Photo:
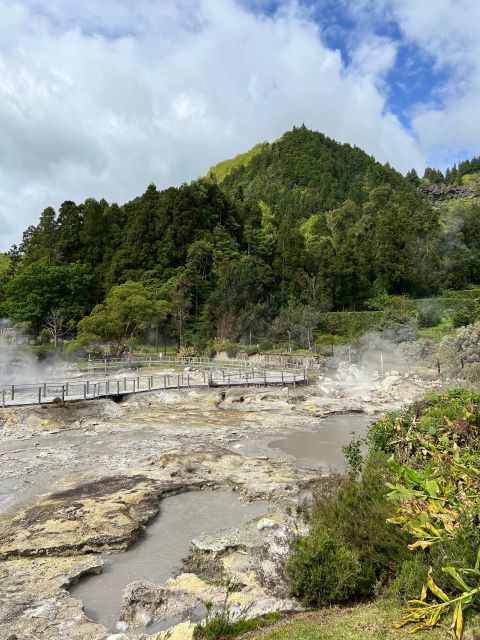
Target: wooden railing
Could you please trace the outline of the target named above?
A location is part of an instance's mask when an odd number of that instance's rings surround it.
[[[117,379],[70,380],[25,384],[0,385],[0,407],[28,405],[61,402],[69,400],[92,400],[98,398],[121,397],[127,395],[146,392],[197,387],[229,387],[234,386],[308,384],[308,374],[306,370],[300,373],[288,371],[269,371],[257,367],[253,370],[243,371],[222,370],[215,373],[203,371],[201,380],[197,380],[190,373],[125,376]]]

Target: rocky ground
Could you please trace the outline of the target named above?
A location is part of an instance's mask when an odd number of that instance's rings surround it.
[[[218,606],[225,597],[225,579],[230,578],[236,586],[229,599],[233,607],[250,606],[250,615],[298,607],[289,597],[282,566],[292,538],[305,528],[301,519],[293,513],[327,472],[294,466],[288,458],[264,447],[259,455],[240,455],[240,445],[300,429],[314,429],[330,413],[378,412],[404,403],[441,384],[432,377],[409,374],[368,375],[344,364],[334,373],[322,375],[309,387],[190,391],[146,394],[128,399],[122,404],[106,401],[11,409],[0,411],[0,510],[0,638],[12,640],[118,640],[167,637],[163,632],[153,635],[137,627],[174,616],[188,617],[188,613],[211,599]],[[244,501],[267,500],[270,505],[266,514],[241,526],[205,536],[199,531],[182,571],[164,584],[135,581],[125,589],[117,634],[90,620],[83,611],[81,602],[69,595],[68,586],[83,575],[102,571],[104,553],[127,549],[159,511],[162,499],[174,493],[217,489],[236,491]],[[176,626],[169,636],[172,640],[191,637],[192,624],[187,621]]]

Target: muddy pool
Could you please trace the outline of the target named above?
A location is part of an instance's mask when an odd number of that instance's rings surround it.
[[[84,577],[70,589],[71,595],[83,602],[85,612],[91,619],[104,625],[111,630],[115,630],[122,599],[122,590],[130,583],[136,580],[145,580],[160,584],[173,576],[180,567],[182,559],[187,555],[191,540],[203,532],[213,533],[224,528],[237,526],[250,519],[265,513],[269,506],[264,502],[242,504],[235,493],[221,491],[211,492],[189,492],[166,498],[162,501],[159,515],[147,528],[145,535],[126,552],[104,555],[105,565],[102,574]],[[171,620],[164,624],[157,624],[147,628],[150,633],[170,626]]]

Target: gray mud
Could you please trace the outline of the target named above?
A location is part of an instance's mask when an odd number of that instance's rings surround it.
[[[191,540],[197,535],[204,532],[211,533],[223,528],[237,526],[249,519],[262,514],[268,510],[268,505],[261,502],[242,504],[236,494],[223,491],[213,492],[189,492],[163,499],[159,516],[147,528],[145,536],[124,553],[114,553],[104,556],[104,567],[101,574],[82,578],[79,582],[70,589],[71,595],[83,601],[85,613],[93,620],[102,624],[111,630],[115,631],[122,599],[122,592],[127,585],[136,580],[144,580],[160,584],[175,574],[175,570],[180,569],[182,558],[187,555]],[[150,633],[161,629],[162,624],[147,629]]]

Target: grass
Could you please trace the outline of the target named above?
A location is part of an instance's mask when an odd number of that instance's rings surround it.
[[[429,339],[433,340],[437,342],[441,341],[446,334],[449,333],[452,328],[452,323],[451,319],[446,319],[436,326],[432,327],[419,328],[417,331],[417,337],[422,338]]]
[[[261,640],[406,640],[413,637],[406,629],[394,629],[393,625],[402,615],[401,605],[392,600],[379,599],[371,603],[358,605],[353,607],[332,607],[297,615],[270,628],[259,631],[242,636],[242,640],[250,639]],[[450,637],[447,624],[430,631],[426,634],[417,634],[418,640],[425,638],[429,640],[445,640]],[[471,620],[464,638],[468,640],[475,638],[475,634],[480,632],[480,615]]]

